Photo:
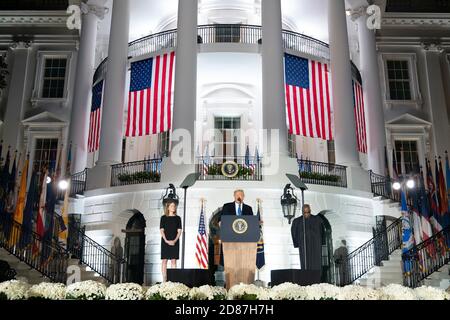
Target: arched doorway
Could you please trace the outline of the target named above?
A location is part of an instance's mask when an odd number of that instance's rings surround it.
[[[209,230],[208,247],[209,269],[213,271],[213,272],[217,271],[219,266],[222,265],[223,267],[223,261],[221,257],[221,253],[219,241],[220,237],[219,232],[219,227],[218,220],[221,214],[222,208],[217,208],[219,209],[215,210],[211,216],[209,223]]]
[[[132,210],[134,213],[127,223],[126,229],[122,231],[126,233],[125,244],[125,258],[127,262],[126,275],[126,281],[140,284],[144,284],[144,273],[145,251],[145,234],[146,222],[142,213],[136,210]]]
[[[321,283],[334,283],[333,263],[333,249],[332,230],[331,225],[325,215],[328,211],[323,211],[318,214],[322,221],[322,272]]]

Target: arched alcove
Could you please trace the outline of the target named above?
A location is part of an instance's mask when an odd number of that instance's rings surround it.
[[[320,217],[322,221],[322,274],[321,283],[333,283],[334,279],[333,247],[332,230],[331,225],[325,215],[331,212],[327,210],[319,212],[318,217]]]
[[[142,213],[135,209],[126,211],[133,214],[126,224],[126,228],[122,231],[126,233],[124,256],[127,262],[126,271],[126,281],[140,284],[144,284],[144,274],[145,252],[145,235],[146,221]]]

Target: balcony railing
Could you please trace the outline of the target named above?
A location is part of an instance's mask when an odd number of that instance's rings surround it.
[[[258,181],[262,181],[262,171],[261,158],[251,157],[197,157],[196,173],[200,174],[199,180],[237,180]],[[222,169],[223,164],[229,161],[234,161],[238,166],[238,170],[235,176],[229,177],[223,174]]]
[[[198,35],[197,42],[202,44],[225,43],[256,44],[262,44],[262,26],[247,25],[213,24],[215,25],[206,25],[198,26]],[[156,52],[163,49],[175,48],[177,43],[177,30],[173,29],[144,37],[136,40],[129,44],[129,58],[135,58]],[[290,31],[283,30],[282,36],[284,48],[322,59],[329,60],[329,49],[328,44],[305,35]],[[94,83],[105,77],[107,69],[107,57],[100,64],[97,68],[94,77]]]
[[[347,181],[346,168],[345,166],[328,163],[299,159],[297,159],[299,172],[299,176],[304,183],[311,184],[331,186],[347,188]]]
[[[419,286],[422,284],[423,280],[450,262],[450,250],[447,249],[450,247],[450,226],[448,226],[441,231],[430,238],[417,245],[402,255],[403,266],[404,284],[406,286],[414,288]]]
[[[70,179],[70,183],[69,187],[70,187],[69,197],[74,197],[77,195],[82,195],[86,189],[86,184],[88,172],[88,168],[78,173],[72,175]],[[65,191],[58,188],[58,192],[57,199],[59,200],[63,200],[65,195]]]
[[[120,164],[112,166],[111,179],[111,187],[117,186],[130,185],[160,182],[161,172],[162,159],[149,159],[145,160]]]

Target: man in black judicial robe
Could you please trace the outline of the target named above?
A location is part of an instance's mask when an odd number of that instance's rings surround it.
[[[300,261],[302,270],[322,270],[322,265],[321,261],[322,255],[322,220],[320,217],[311,215],[310,205],[306,204],[303,207],[303,215],[295,219],[292,224],[291,231],[294,247],[299,249]],[[304,241],[306,235],[306,266],[305,268],[305,257],[304,253],[305,243]],[[306,234],[305,236],[303,231],[303,219],[305,219],[305,224]]]

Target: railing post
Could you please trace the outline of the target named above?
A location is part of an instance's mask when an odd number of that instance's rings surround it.
[[[81,265],[83,263],[84,247],[85,243],[84,245],[85,232],[86,226],[83,226],[80,231],[80,237],[79,241],[80,245],[79,256],[79,264]]]

